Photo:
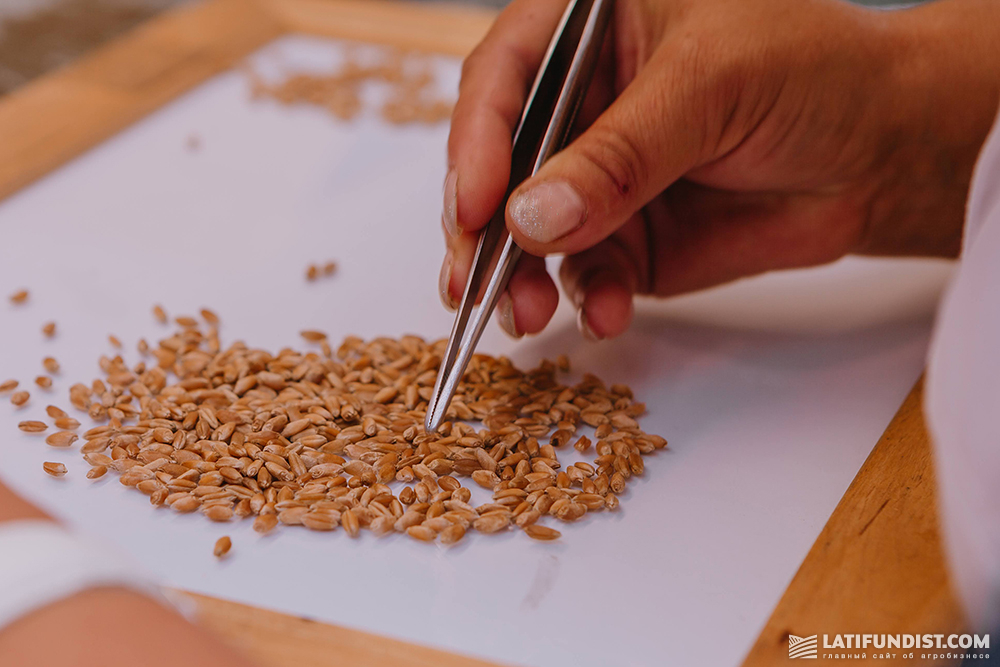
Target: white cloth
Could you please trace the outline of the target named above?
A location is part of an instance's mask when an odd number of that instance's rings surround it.
[[[961,262],[943,300],[931,346],[925,390],[925,410],[933,443],[944,541],[953,579],[975,629],[990,630],[1000,626],[1000,128],[998,121],[981,153],[973,177],[968,204]]]
[[[157,589],[139,567],[117,553],[68,531],[54,522],[39,520],[13,520],[0,523],[0,628],[33,611],[56,601],[87,589],[105,586],[124,586],[162,599]]]

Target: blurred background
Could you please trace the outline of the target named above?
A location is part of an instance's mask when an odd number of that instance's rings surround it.
[[[5,94],[45,72],[70,62],[89,50],[124,32],[161,11],[192,0],[0,0],[0,95]],[[510,0],[453,0],[456,1],[502,8]],[[883,0],[860,0],[861,4],[874,5],[891,4]]]

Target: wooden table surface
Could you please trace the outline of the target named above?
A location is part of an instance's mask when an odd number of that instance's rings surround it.
[[[206,0],[157,18],[80,61],[17,90],[0,101],[0,200],[49,172],[211,76],[232,67],[253,50],[284,33],[298,32],[387,44],[407,49],[466,55],[484,35],[495,15],[487,10],[440,5],[407,4],[369,0]],[[921,411],[922,384],[918,382],[877,444],[815,542],[745,660],[747,666],[769,665],[786,660],[788,634],[957,632],[965,623],[948,583],[938,530],[930,446]],[[191,593],[182,593],[197,604],[199,622],[222,636],[266,667],[305,667],[336,664],[406,667],[483,667],[488,663],[438,650]]]

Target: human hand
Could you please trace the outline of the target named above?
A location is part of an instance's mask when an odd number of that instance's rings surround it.
[[[541,331],[555,311],[559,295],[541,257],[565,252],[560,272],[563,287],[578,309],[581,331],[590,338],[612,338],[628,328],[634,294],[669,296],[772,270],[824,264],[849,253],[954,256],[959,250],[965,198],[975,158],[997,111],[1000,12],[985,0],[948,0],[910,10],[882,12],[830,0],[620,0],[572,142],[515,191],[507,204],[507,225],[515,239],[526,251],[497,309],[501,327],[514,336]],[[442,299],[452,308],[463,293],[479,232],[502,202],[509,173],[511,137],[535,74],[566,0],[514,0],[464,65],[459,99],[452,119],[443,221],[448,250],[441,276]]]

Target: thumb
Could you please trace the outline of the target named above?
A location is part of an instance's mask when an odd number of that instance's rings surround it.
[[[638,76],[589,128],[564,149],[546,162],[535,176],[527,180],[512,193],[507,206],[507,224],[516,242],[529,253],[541,256],[553,253],[575,253],[593,246],[614,232],[649,201],[685,173],[699,164],[703,152],[706,120],[695,99],[693,84],[683,84],[689,77],[677,75],[676,67],[658,67],[650,61]]]

